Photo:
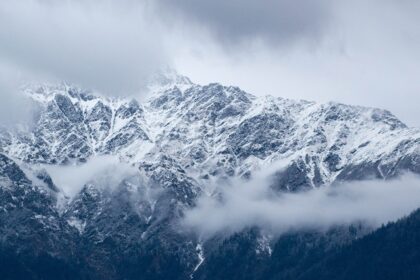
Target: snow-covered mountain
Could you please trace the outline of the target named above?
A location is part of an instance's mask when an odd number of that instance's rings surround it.
[[[187,279],[203,261],[202,244],[195,238],[174,230],[173,226],[186,208],[194,206],[199,195],[212,195],[214,183],[226,179],[239,177],[245,180],[259,170],[273,168],[273,189],[281,191],[300,191],[339,181],[379,178],[388,179],[407,171],[420,173],[420,129],[408,127],[386,110],[333,103],[321,103],[292,100],[269,96],[254,96],[236,87],[227,87],[216,83],[203,86],[192,83],[188,78],[172,73],[158,77],[150,86],[147,100],[143,102],[130,98],[113,98],[65,84],[32,84],[24,86],[22,91],[39,105],[40,111],[36,125],[29,130],[19,132],[2,130],[0,138],[0,219],[1,249],[4,255],[20,256],[13,260],[25,271],[34,272],[25,260],[35,258],[49,269],[51,264],[65,265],[67,270],[80,273],[79,278],[132,278],[140,273],[146,278]],[[84,164],[91,159],[103,155],[113,155],[138,170],[138,175],[122,179],[115,188],[104,188],[94,181],[87,183],[71,198],[50,176],[44,167],[54,165]],[[258,240],[265,240],[263,236],[256,236],[255,246],[263,246]]]
[[[281,187],[316,186],[336,180],[371,175],[382,178],[389,178],[401,170],[420,172],[417,162],[419,153],[420,129],[409,128],[389,112],[384,110],[332,103],[321,104],[313,102],[291,100],[269,96],[255,97],[235,87],[226,87],[219,84],[200,85],[194,84],[187,78],[173,74],[150,87],[150,98],[142,104],[134,99],[102,97],[94,93],[66,85],[43,85],[26,87],[23,91],[42,105],[42,112],[34,131],[18,134],[2,134],[2,151],[13,158],[32,163],[64,164],[74,160],[82,162],[95,155],[108,154],[117,154],[125,161],[136,163],[151,161],[163,156],[171,159],[192,178],[203,183],[215,177],[226,176],[249,176],[253,171],[281,160],[289,162],[289,167],[303,176],[301,183],[287,182]],[[365,172],[356,174],[351,173],[362,168]]]

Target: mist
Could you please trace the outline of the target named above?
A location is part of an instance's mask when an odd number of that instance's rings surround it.
[[[43,166],[47,171],[56,186],[63,191],[65,195],[71,198],[78,194],[87,183],[93,183],[99,187],[104,188],[115,188],[124,180],[138,174],[138,170],[133,166],[127,163],[122,162],[115,156],[95,156],[83,164],[67,165],[63,166],[53,165],[45,165]]]
[[[217,234],[231,234],[252,227],[258,227],[277,235],[290,231],[308,229],[325,230],[336,225],[347,225],[357,222],[361,222],[373,227],[377,227],[388,222],[396,220],[410,213],[420,207],[420,177],[410,174],[406,174],[400,178],[388,181],[378,180],[371,180],[329,185],[303,192],[295,193],[276,193],[269,186],[269,181],[260,178],[247,182],[236,179],[227,185],[219,186],[219,195],[209,196],[205,195],[200,198],[196,207],[187,211],[182,224],[204,239],[209,238]]]

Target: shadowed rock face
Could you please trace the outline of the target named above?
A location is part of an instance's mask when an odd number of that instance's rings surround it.
[[[82,121],[83,117],[80,111],[77,107],[75,107],[69,97],[61,94],[57,94],[55,97],[55,101],[58,107],[64,115],[70,122],[77,123]]]
[[[186,208],[194,207],[199,196],[211,193],[210,182],[221,182],[237,177],[248,178],[263,168],[274,166],[271,179],[273,189],[279,191],[302,191],[337,181],[360,180],[368,178],[389,179],[407,171],[420,174],[420,130],[407,127],[387,111],[333,103],[321,104],[270,97],[255,97],[237,88],[213,84],[202,86],[194,84],[184,77],[166,78],[164,83],[152,86],[149,100],[141,104],[134,100],[104,98],[77,88],[61,85],[25,89],[42,107],[36,127],[30,131],[16,133],[9,131],[0,131],[0,270],[10,278],[34,278],[75,279],[188,279],[216,279],[226,275],[246,280],[234,267],[249,271],[248,279],[264,278],[268,264],[283,271],[300,259],[311,264],[314,260],[308,250],[317,256],[327,253],[336,246],[348,243],[370,231],[362,227],[336,229],[328,233],[295,233],[276,241],[257,229],[250,229],[230,237],[222,236],[203,242],[180,227],[179,222]],[[74,197],[69,198],[38,164],[43,163],[61,165],[71,163],[82,164],[96,155],[114,155],[138,169],[137,174],[123,179],[113,188],[87,182]],[[226,269],[216,271],[222,263]],[[271,256],[281,260],[276,264]]]

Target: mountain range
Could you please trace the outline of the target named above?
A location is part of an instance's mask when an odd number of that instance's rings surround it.
[[[322,103],[269,96],[254,96],[236,87],[212,83],[204,86],[193,83],[186,77],[170,71],[155,77],[141,101],[128,97],[112,97],[64,83],[30,83],[22,86],[22,92],[36,104],[37,114],[33,124],[21,129],[0,129],[0,269],[3,279],[326,279],[373,279],[413,279],[413,275],[419,275],[420,260],[414,244],[419,244],[419,212],[376,230],[360,224],[338,226],[325,231],[307,231],[291,232],[275,238],[255,226],[228,236],[221,234],[205,239],[181,228],[179,223],[187,210],[195,207],[200,197],[220,195],[224,182],[234,178],[246,181],[262,170],[270,170],[271,188],[276,192],[304,192],[328,185],[372,179],[389,180],[408,172],[420,175],[420,128],[409,128],[389,111],[330,102]],[[117,162],[98,174],[94,173],[71,192],[59,183],[53,169],[87,165],[94,159],[105,160],[116,157]],[[404,273],[397,274],[398,266],[388,264],[396,253],[407,262]],[[129,170],[120,175],[119,167]]]

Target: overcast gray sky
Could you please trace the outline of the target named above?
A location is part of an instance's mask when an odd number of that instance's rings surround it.
[[[409,125],[420,126],[420,120],[417,105],[420,100],[420,85],[418,78],[420,71],[420,1],[412,0],[267,0],[263,1],[249,0],[104,0],[69,0],[65,1],[43,0],[25,0],[19,1],[5,0],[0,2],[0,66],[13,65],[10,69],[16,69],[32,75],[53,77],[66,80],[114,94],[123,94],[140,89],[153,71],[165,65],[173,66],[181,73],[200,83],[217,82],[236,85],[256,95],[270,94],[290,98],[306,99],[325,102],[330,100],[353,104],[387,108]],[[1,108],[7,106],[7,95],[3,91]]]

